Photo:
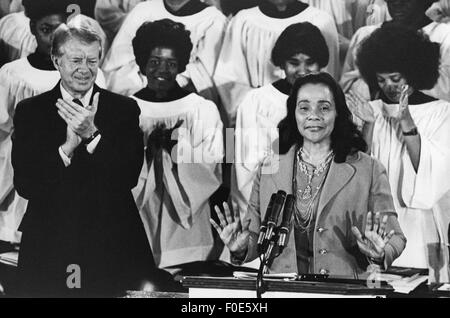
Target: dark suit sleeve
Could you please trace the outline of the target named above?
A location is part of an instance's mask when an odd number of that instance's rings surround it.
[[[137,104],[134,100],[128,100],[126,106],[121,108],[120,117],[116,125],[112,126],[107,129],[100,128],[101,138],[94,152],[91,156],[92,162],[95,168],[100,172],[107,183],[112,187],[125,188],[129,190],[136,186],[143,162],[144,153],[143,134],[139,126],[139,120],[140,110]]]
[[[12,138],[12,163],[14,170],[14,184],[15,188],[21,196],[29,200],[35,198],[46,198],[56,192],[52,191],[59,185],[62,180],[65,167],[58,150],[59,146],[54,141],[54,136],[45,129],[39,126],[43,124],[39,118],[39,114],[35,111],[32,103],[25,101],[18,104],[14,118],[14,132]]]

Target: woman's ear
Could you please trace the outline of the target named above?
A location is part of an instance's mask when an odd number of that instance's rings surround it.
[[[30,24],[30,30],[33,35],[36,36],[36,22],[31,20],[30,21],[29,26]]]

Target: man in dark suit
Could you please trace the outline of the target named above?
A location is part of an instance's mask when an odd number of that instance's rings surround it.
[[[167,277],[170,285],[170,278],[155,268],[150,247],[130,190],[136,185],[143,161],[143,139],[139,124],[140,110],[134,100],[99,88],[94,84],[101,55],[101,41],[97,35],[86,29],[69,28],[64,24],[53,34],[52,59],[61,76],[61,82],[50,91],[18,103],[14,119],[15,132],[13,138],[12,161],[14,169],[14,185],[20,195],[29,200],[27,211],[21,225],[23,233],[18,270],[18,291],[20,295],[55,296],[118,296],[128,289],[139,289],[144,281],[160,284]]]

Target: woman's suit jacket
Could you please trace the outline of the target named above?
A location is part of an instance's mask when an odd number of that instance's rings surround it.
[[[387,231],[394,229],[395,233],[385,247],[385,267],[389,267],[395,258],[399,256],[405,247],[406,241],[398,222],[394,207],[387,176],[384,167],[375,159],[360,151],[350,157],[343,163],[332,162],[320,196],[314,227],[313,248],[313,267],[314,273],[325,274],[355,278],[366,270],[368,263],[367,259],[359,250],[356,239],[351,231],[351,226],[355,225],[364,234],[367,212],[381,212],[388,215]],[[260,167],[253,188],[247,213],[243,223],[250,217],[250,229],[252,233],[245,262],[257,258],[256,243],[261,221],[265,217],[266,209],[272,193],[282,190],[288,194],[292,194],[292,184],[295,147],[284,155],[267,157]],[[271,272],[297,272],[295,239],[292,225],[288,242],[282,254],[276,258],[270,267]]]

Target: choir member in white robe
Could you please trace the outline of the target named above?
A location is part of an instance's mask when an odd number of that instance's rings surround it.
[[[32,53],[36,50],[37,46],[36,40],[30,29],[30,19],[27,15],[27,8],[35,7],[35,3],[31,0],[24,3],[25,11],[10,14],[4,17],[0,21],[0,57],[2,54],[5,58],[4,63],[13,61],[20,58],[25,57]],[[108,43],[106,40],[106,35],[97,21],[83,14],[79,14],[69,21],[68,20],[68,25],[84,26],[95,31],[102,38],[103,47],[103,51],[108,51]],[[60,6],[67,9],[68,3],[72,0],[59,0]],[[40,10],[45,11],[50,6],[43,6]],[[28,9],[28,12],[35,9]],[[36,3],[41,3],[37,0]]]
[[[109,41],[112,42],[115,36],[119,30],[124,20],[127,15],[136,5],[146,0],[97,0],[95,6],[95,18],[99,23],[102,27],[106,34]]]
[[[440,76],[435,86],[429,90],[423,92],[438,99],[450,100],[450,25],[431,21],[425,14],[426,9],[430,6],[432,0],[423,1],[421,0],[405,0],[406,2],[410,1],[412,5],[395,6],[389,5],[393,0],[387,1],[389,10],[390,11],[394,21],[420,29],[425,34],[429,37],[431,41],[439,43],[441,49]],[[370,98],[368,88],[362,79],[358,70],[356,57],[360,44],[375,30],[379,28],[381,24],[362,27],[358,30],[352,38],[344,65],[340,82],[341,86],[346,93],[352,90],[357,91],[366,98]]]
[[[310,22],[320,29],[327,43],[330,57],[330,61],[326,70],[335,77],[339,76],[339,61],[338,34],[332,17],[327,13],[295,0],[286,0],[280,1],[264,0],[256,7],[243,10],[233,17],[228,25],[214,77],[222,102],[228,117],[228,126],[234,126],[237,108],[244,96],[250,89],[264,86],[284,77],[283,71],[273,65],[270,61],[270,55],[277,38],[286,27],[292,24],[302,22]]]
[[[198,0],[153,0],[140,3],[128,14],[113,42],[102,68],[106,76],[108,88],[114,92],[126,95],[131,95],[146,86],[146,76],[139,72],[139,68],[136,63],[131,43],[139,27],[146,21],[153,21],[167,18],[185,25],[187,30],[191,32],[191,39],[194,45],[191,55],[190,63],[186,66],[186,71],[179,75],[177,80],[182,87],[188,86],[190,90],[195,91],[204,97],[214,101],[218,100],[217,93],[212,78],[220,49],[226,23],[226,18],[215,6],[208,6]]]
[[[210,217],[209,197],[219,188],[222,180],[220,163],[224,156],[222,133],[223,126],[215,104],[194,93],[190,93],[181,88],[176,81],[177,75],[184,70],[189,61],[192,45],[189,35],[182,24],[166,19],[161,21],[147,22],[139,28],[133,41],[133,47],[137,63],[148,79],[148,85],[134,95],[141,109],[140,125],[144,133],[144,140],[146,147],[146,156],[138,184],[133,191],[157,266],[175,273],[182,264],[210,260],[214,257],[214,241],[209,221]]]
[[[34,38],[29,29],[29,19],[26,17],[25,12],[11,13],[0,19],[0,55],[3,55],[4,59],[3,64],[30,55],[36,48],[36,43]]]
[[[13,186],[13,169],[11,163],[11,137],[13,130],[13,118],[16,105],[22,100],[42,93],[51,89],[56,85],[60,78],[59,72],[55,69],[50,59],[51,37],[55,29],[66,20],[66,7],[57,2],[51,3],[46,0],[35,0],[35,6],[47,5],[45,11],[35,7],[28,7],[28,13],[31,18],[31,31],[37,44],[36,51],[28,56],[6,64],[0,69],[0,240],[15,242],[20,242],[21,234],[18,228],[26,209],[27,201],[18,195]],[[96,81],[99,86],[105,87],[105,77],[99,76]]]
[[[249,91],[238,108],[235,135],[235,160],[232,178],[231,196],[233,201],[237,204],[242,213],[246,212],[254,180],[259,165],[266,156],[278,153],[278,149],[274,149],[273,144],[278,138],[278,124],[287,114],[286,102],[292,86],[297,78],[324,69],[328,63],[329,57],[326,42],[319,29],[310,23],[304,22],[291,25],[285,29],[277,40],[272,51],[272,63],[284,70],[286,77],[268,85]]]
[[[352,18],[352,14],[354,10],[355,5],[354,0],[351,1],[347,0],[301,0],[301,1],[321,10],[328,13],[333,19],[335,23],[339,37],[339,49],[340,61],[343,61],[346,55],[350,41],[354,33]],[[340,66],[342,63],[340,62]]]
[[[350,0],[354,4],[353,13],[353,27],[355,31],[364,26],[371,25],[376,25],[392,19],[389,14],[387,6],[385,0]]]
[[[386,167],[396,210],[400,224],[408,241],[405,249],[401,256],[394,262],[395,266],[430,268],[430,282],[449,282],[448,228],[450,221],[450,102],[436,99],[419,91],[433,86],[439,75],[438,68],[440,55],[438,44],[430,42],[427,38],[411,29],[391,23],[387,23],[371,35],[362,45],[358,58],[362,76],[376,92],[378,99],[369,103],[365,102],[363,97],[354,92],[349,97],[349,105],[356,116],[364,121],[363,131],[372,153]]]

